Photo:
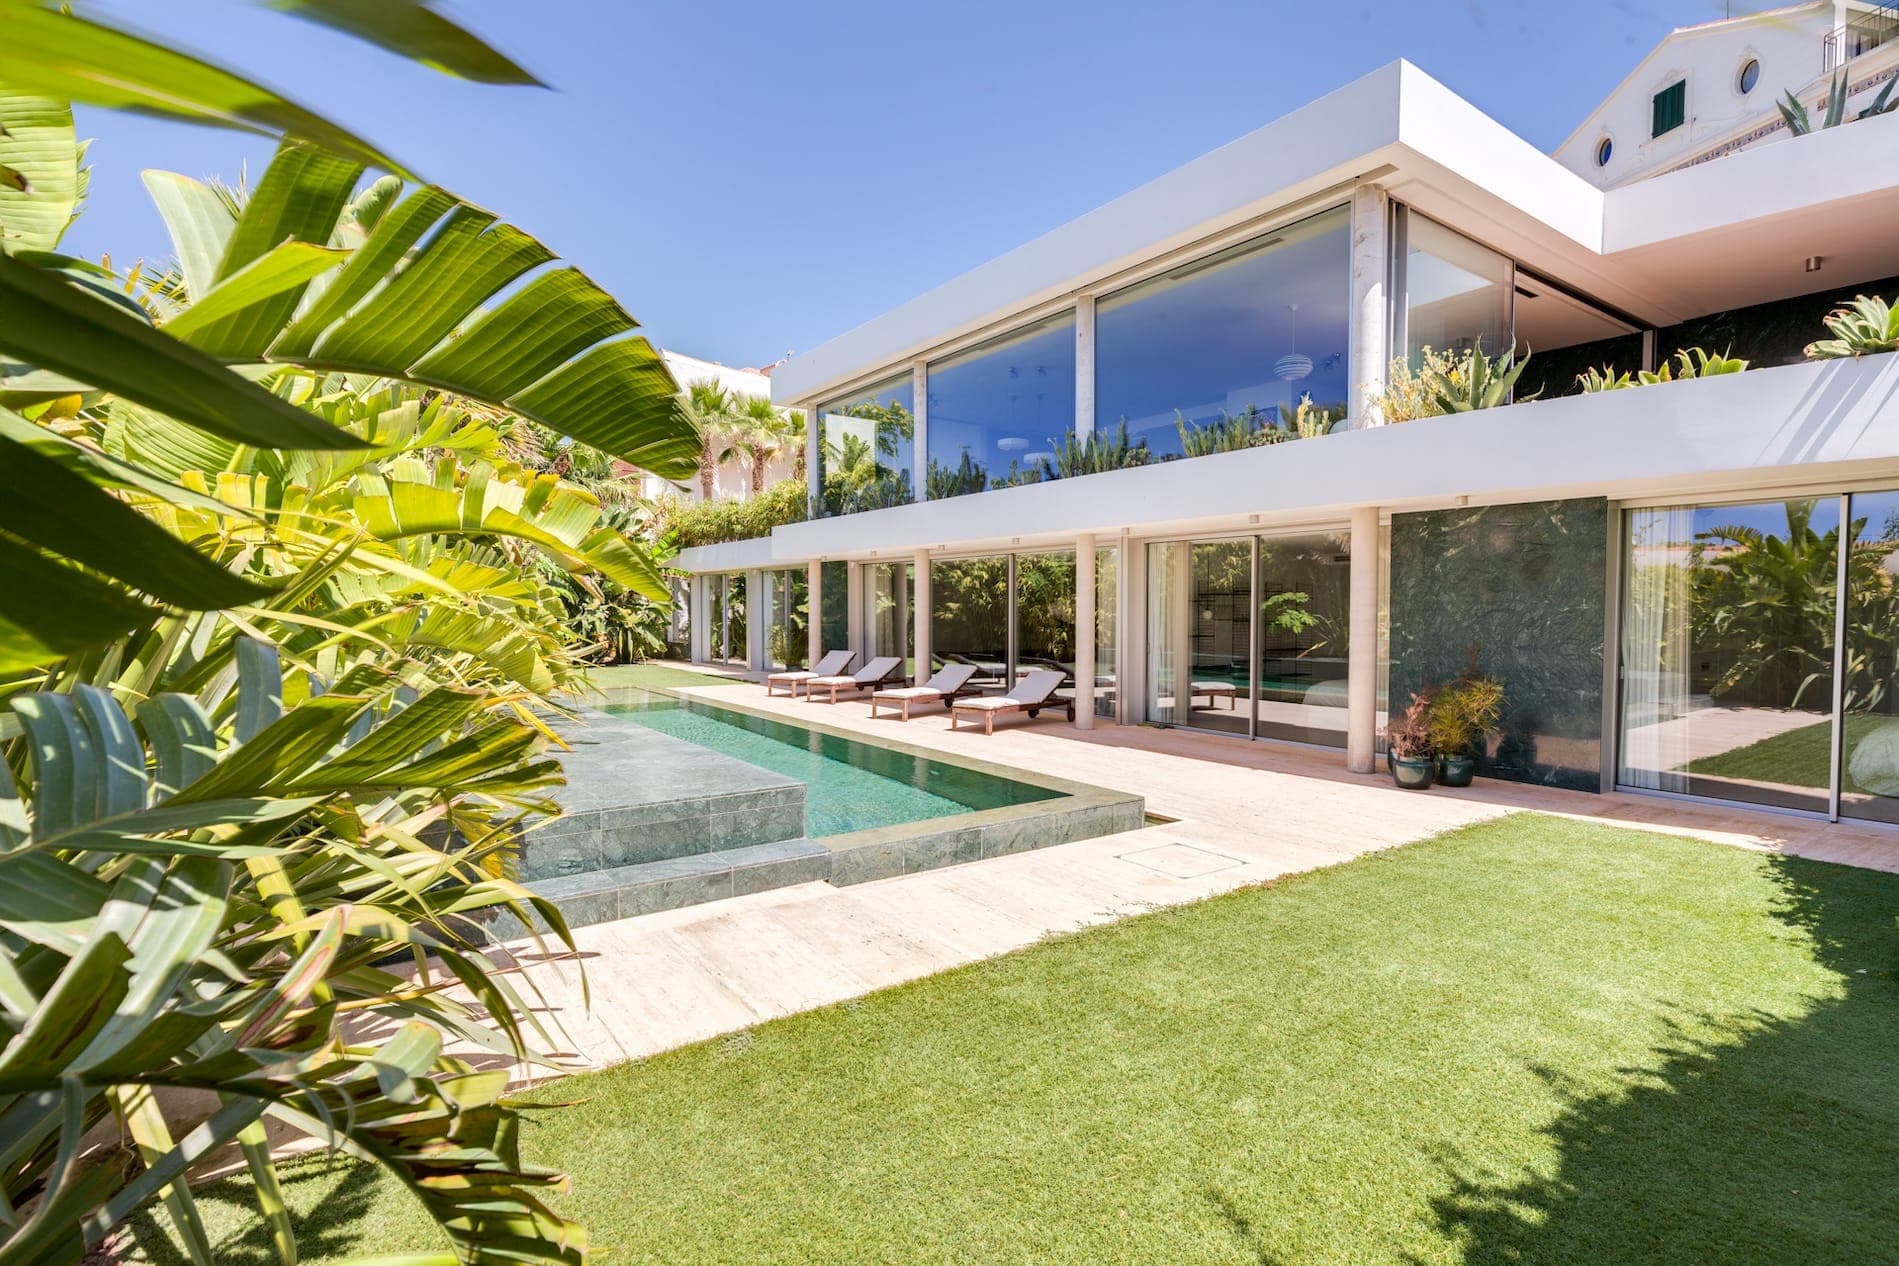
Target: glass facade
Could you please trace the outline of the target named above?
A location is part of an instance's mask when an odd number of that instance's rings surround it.
[[[821,643],[826,651],[847,648],[849,644],[849,562],[824,562],[820,566]]]
[[[1095,711],[1098,716],[1112,718],[1117,715],[1118,685],[1117,671],[1119,595],[1119,555],[1116,547],[1099,547],[1096,551],[1096,620]]]
[[[707,577],[706,588],[708,614],[707,649],[710,660],[744,665],[747,660],[747,614],[746,610],[747,576],[741,572]]]
[[[769,621],[765,657],[770,668],[780,670],[804,668],[808,655],[808,607],[807,578],[803,569],[780,569],[764,573],[767,597],[766,606]]]
[[[895,655],[905,661],[904,676],[914,676],[915,666],[913,658],[914,607],[913,592],[914,565],[910,562],[869,564],[865,569],[865,625],[868,635],[868,653],[865,660]]]
[[[1124,431],[1129,446],[1144,449],[1150,461],[1250,445],[1264,428],[1292,426],[1302,403],[1332,419],[1343,419],[1348,395],[1349,210],[1341,207],[1282,228],[1269,236],[1184,265],[1097,300],[1095,324],[1096,382],[1095,443],[1119,444]]]
[[[944,663],[962,663],[975,668],[971,686],[985,691],[1007,690],[1009,654],[1009,604],[1010,558],[1005,555],[934,561],[931,565],[931,644],[933,657]]]
[[[915,402],[912,376],[907,372],[860,394],[819,407],[818,513],[829,516],[908,503],[914,499],[914,476]]]
[[[1157,543],[1148,545],[1148,715],[1150,720],[1244,735],[1343,746],[1345,738],[1349,621],[1349,552],[1345,533],[1328,533]]]
[[[1899,578],[1899,491],[1854,494],[1850,501],[1851,540],[1841,697],[1842,723],[1841,817],[1899,823]]]
[[[1479,346],[1493,358],[1515,347],[1513,316],[1515,270],[1513,260],[1402,206],[1396,212],[1396,241],[1394,245],[1394,350],[1401,347],[1415,369],[1425,349],[1459,356]]]
[[[1623,785],[1823,812],[1830,808],[1834,653],[1840,534],[1839,497],[1737,504],[1666,507],[1628,511],[1621,629],[1622,729],[1619,780]]]
[[[1072,686],[1075,669],[1075,601],[1076,565],[1073,551],[1017,555],[1015,562],[1016,621],[1015,640],[1015,668],[1018,676],[1031,669],[1056,669],[1063,672],[1069,683],[1062,692],[1065,697]]]
[[[929,366],[927,377],[927,495],[933,500],[1059,477],[1073,440],[1075,416],[1075,318],[1071,311],[1034,324]]]

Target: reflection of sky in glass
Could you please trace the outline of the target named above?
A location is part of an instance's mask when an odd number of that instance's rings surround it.
[[[1190,422],[1208,423],[1255,406],[1277,421],[1279,406],[1293,407],[1308,393],[1316,406],[1342,406],[1347,396],[1349,216],[1343,208],[1289,226],[1266,239],[1188,265],[1098,301],[1096,323],[1096,432],[1111,434],[1123,418],[1135,439],[1145,437],[1155,456],[1179,455],[1176,410]]]
[[[1074,427],[1075,351],[1074,317],[1071,311],[928,367],[928,457],[933,473],[959,470],[966,455],[974,469],[991,484],[1036,471],[1054,455]],[[980,488],[957,486],[954,492],[972,492]],[[953,491],[939,486],[939,496]]]

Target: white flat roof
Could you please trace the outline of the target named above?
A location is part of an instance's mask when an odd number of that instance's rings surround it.
[[[1754,149],[1604,193],[1408,62],[1396,61],[786,362],[773,375],[773,396],[780,404],[811,404],[943,345],[1096,287],[1139,264],[1329,194],[1344,202],[1353,184],[1372,178],[1400,199],[1592,297],[1659,326],[1733,306],[1899,273],[1899,236],[1889,230],[1899,209],[1899,115]],[[1803,260],[1817,254],[1828,261],[1822,278],[1803,274]]]

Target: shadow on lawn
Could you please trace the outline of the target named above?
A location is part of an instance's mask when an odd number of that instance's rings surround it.
[[[313,1158],[280,1169],[283,1184],[293,1210],[317,1208],[321,1216],[293,1216],[300,1258],[306,1260],[337,1255],[371,1254],[380,1246],[361,1244],[359,1220],[368,1212],[378,1175],[374,1168],[337,1157],[333,1165]],[[280,1266],[248,1182],[224,1180],[193,1188],[193,1194],[208,1223],[212,1222],[220,1204],[234,1208],[245,1233],[238,1239],[219,1239],[214,1231],[211,1244],[218,1266]],[[135,1247],[140,1260],[158,1266],[190,1266],[188,1258],[177,1248],[163,1214],[152,1204],[128,1220],[115,1253],[98,1261],[116,1261]],[[320,1199],[298,1199],[297,1189],[323,1185]],[[231,1218],[214,1218],[218,1224],[229,1225]]]
[[[1782,891],[1776,916],[1811,940],[1816,959],[1841,977],[1841,997],[1819,1000],[1799,1018],[1759,1015],[1737,1018],[1730,1043],[1710,1043],[1679,1032],[1611,1095],[1575,1094],[1550,1130],[1560,1152],[1554,1173],[1509,1182],[1458,1174],[1455,1190],[1433,1203],[1440,1229],[1463,1248],[1465,1263],[1798,1263],[1899,1261],[1899,1092],[1899,953],[1889,875],[1778,857],[1772,861]]]

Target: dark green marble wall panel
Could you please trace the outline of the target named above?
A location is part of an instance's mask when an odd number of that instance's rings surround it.
[[[1501,730],[1478,765],[1481,773],[1500,778],[1589,791],[1599,790],[1603,748],[1602,691],[1608,537],[1608,505],[1601,499],[1584,499],[1393,515],[1390,566],[1390,699],[1393,713],[1402,709],[1417,689],[1455,677],[1475,644],[1484,667],[1506,683],[1506,704]]]

